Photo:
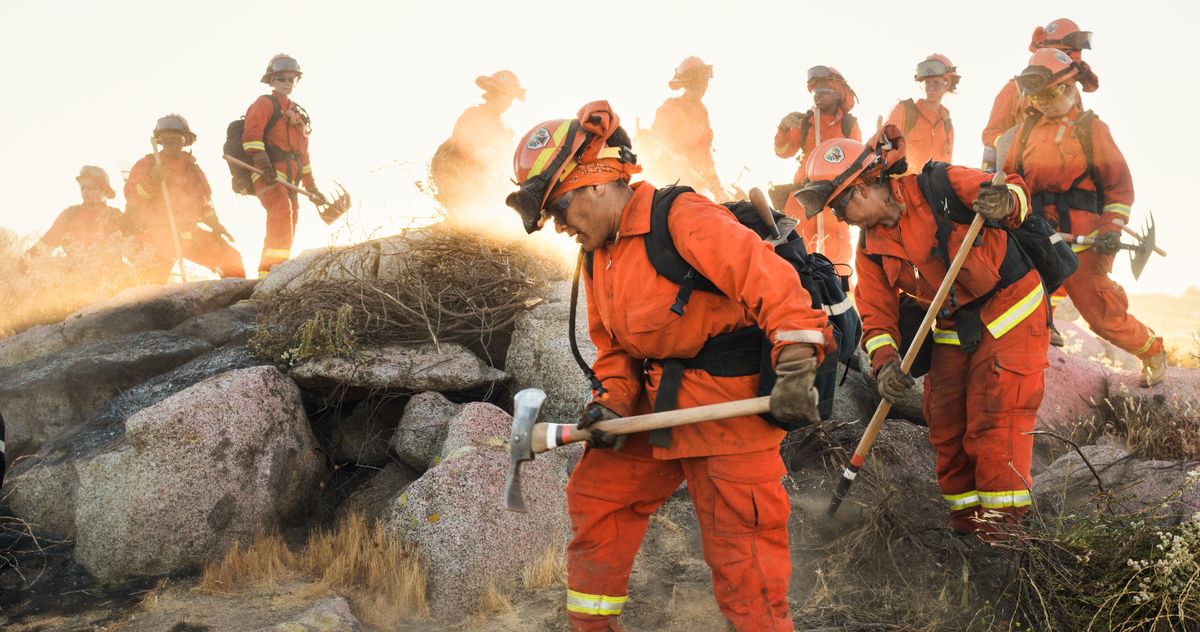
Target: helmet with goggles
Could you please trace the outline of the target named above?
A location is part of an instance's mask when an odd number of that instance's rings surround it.
[[[303,75],[297,60],[289,55],[281,53],[273,56],[269,62],[266,70],[260,79],[261,83],[270,84],[273,77],[281,75],[286,75],[298,77],[302,77]]]
[[[1039,95],[1054,89],[1058,86],[1072,84],[1079,73],[1079,69],[1076,64],[1067,53],[1061,50],[1050,48],[1043,48],[1036,51],[1030,59],[1027,67],[1018,75],[1014,77],[1020,92],[1023,96]],[[1058,90],[1061,95],[1063,90]]]
[[[1035,52],[1041,48],[1054,48],[1062,50],[1079,51],[1091,48],[1093,34],[1089,31],[1082,31],[1074,21],[1064,18],[1060,18],[1051,22],[1044,27],[1040,26],[1036,27],[1032,35],[1029,50]]]
[[[184,117],[178,114],[172,113],[158,119],[153,132],[153,138],[157,140],[165,133],[178,133],[184,136],[184,145],[187,146],[193,144],[197,137],[190,129],[188,123]]]
[[[914,78],[917,81],[923,81],[930,78],[943,77],[949,82],[949,91],[954,92],[961,78],[956,68],[946,56],[936,53],[929,56],[923,61],[918,64]]]
[[[827,205],[840,220],[844,216],[844,200],[852,186],[860,182],[875,182],[886,176],[902,174],[908,169],[905,158],[906,143],[901,130],[893,124],[887,124],[864,144],[850,139],[831,139],[815,147],[806,167],[804,185],[793,194],[803,208],[808,218],[816,217]]]
[[[707,81],[713,77],[713,70],[711,65],[705,64],[701,58],[692,56],[684,59],[675,70],[674,76],[669,83],[670,89],[675,90],[691,85]]]

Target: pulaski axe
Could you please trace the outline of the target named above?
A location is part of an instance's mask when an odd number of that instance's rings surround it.
[[[1147,263],[1154,253],[1164,257],[1168,254],[1156,245],[1156,231],[1154,219],[1152,213],[1150,213],[1144,230],[1141,234],[1126,227],[1122,226],[1122,231],[1138,240],[1136,244],[1121,243],[1118,248],[1130,251],[1130,260],[1132,274],[1135,280],[1139,278]],[[1091,245],[1095,244],[1095,238],[1082,235],[1073,235],[1065,233],[1058,233],[1062,238],[1070,243],[1086,245]]]
[[[527,511],[520,482],[520,466],[525,462],[534,460],[535,455],[560,446],[587,440],[595,429],[619,435],[742,416],[764,414],[770,409],[768,396],[601,421],[580,430],[575,424],[539,423],[537,419],[547,395],[541,389],[529,388],[518,392],[514,398],[514,411],[510,447],[510,467],[505,486],[505,509],[523,514]]]
[[[278,178],[276,182],[297,193],[306,196],[317,206],[319,216],[325,224],[330,225],[345,213],[351,206],[351,198],[348,192],[339,183],[335,182],[337,194],[332,201],[320,194],[315,194],[284,180]],[[261,176],[263,172],[258,168],[229,155],[222,155],[227,162],[250,171]]]

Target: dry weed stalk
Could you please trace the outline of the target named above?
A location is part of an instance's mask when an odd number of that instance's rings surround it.
[[[244,548],[237,542],[232,545],[220,562],[214,565],[210,564],[204,570],[196,590],[209,593],[232,593],[250,586],[273,586],[283,579],[291,575],[296,565],[296,558],[278,534],[261,534],[255,538],[251,544]]]
[[[565,585],[566,581],[566,560],[564,550],[559,546],[548,546],[540,559],[525,567],[522,574],[523,586],[527,589],[539,589]]]

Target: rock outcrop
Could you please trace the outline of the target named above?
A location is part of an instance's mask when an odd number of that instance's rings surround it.
[[[561,423],[577,420],[580,411],[591,399],[591,387],[574,359],[569,346],[568,331],[571,281],[563,281],[552,284],[546,292],[547,301],[520,315],[517,320],[506,363],[506,370],[512,381],[514,393],[525,388],[539,388],[546,392],[547,398],[541,412],[541,419]],[[576,321],[576,338],[582,356],[589,365],[595,361],[596,351],[588,334],[586,300],[581,287]]]
[[[452,403],[438,392],[425,392],[414,396],[410,399],[392,437],[390,444],[392,449],[405,464],[423,471],[434,466],[440,461],[443,444],[446,438],[449,422],[461,411],[462,405]]]
[[[462,346],[456,344],[426,345],[415,346],[394,345],[360,350],[353,358],[323,358],[306,360],[291,370],[289,374],[301,387],[341,396],[344,400],[363,399],[372,394],[430,391],[449,392],[476,389],[493,385],[506,379],[504,372],[492,368]]]

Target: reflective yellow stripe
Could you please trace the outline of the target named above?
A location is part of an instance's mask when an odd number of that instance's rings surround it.
[[[974,490],[971,491],[952,495],[942,495],[950,510],[959,510],[980,505],[980,494]]]
[[[978,491],[979,503],[985,508],[993,509],[1028,506],[1031,504],[1031,498],[1028,490],[1009,490],[1011,491],[988,492]]]
[[[1044,290],[1042,284],[1038,283],[1033,290],[997,318],[987,324],[987,328],[994,338],[998,339],[1030,315],[1041,303],[1044,296]]]
[[[282,181],[290,181],[286,173],[276,170],[276,179]],[[251,178],[252,182],[255,182],[262,178],[258,173],[252,173]]]
[[[1051,295],[1050,301],[1052,306],[1056,307],[1066,300],[1067,296]]]
[[[528,178],[532,178],[540,174],[549,162],[557,151],[570,126],[571,120],[564,120],[555,131],[552,135],[552,143],[543,150],[535,160],[529,171]]]
[[[140,183],[135,186],[135,189],[139,196],[145,199],[149,199],[151,196],[143,187]]]
[[[869,339],[865,342],[864,347],[868,354],[872,353],[885,345],[889,345],[898,350],[898,346],[893,337],[889,334],[880,334]]]
[[[573,612],[596,615],[620,615],[627,600],[628,596],[608,596],[582,593],[567,589],[567,610]]]
[[[1072,242],[1071,247],[1073,251],[1077,253],[1091,248],[1093,246],[1090,244],[1083,244]],[[1093,238],[1098,237],[1098,229],[1097,231],[1093,231],[1084,237]]]
[[[933,329],[933,342],[936,344],[945,344],[949,345],[960,346],[960,341],[957,332],[954,330],[946,330],[940,329],[935,326]]]
[[[1029,210],[1029,204],[1027,196],[1024,189],[1017,185],[1013,184],[1007,184],[1007,188],[1016,196],[1019,214],[1019,221],[1023,222]]]
[[[1155,337],[1152,333],[1146,342],[1143,346],[1132,354],[1136,356],[1139,356],[1147,352],[1154,343],[1155,341]]]
[[[1120,215],[1127,219],[1129,219],[1131,215],[1131,206],[1123,204],[1113,203],[1104,206],[1103,213],[1115,213]]]
[[[312,169],[311,165],[304,165],[301,170],[302,175],[303,174],[308,174],[312,173]]]
[[[262,256],[265,258],[281,258],[285,259],[290,257],[290,249],[273,249],[269,248],[263,250]]]
[[[254,150],[261,151],[265,151],[265,143],[262,141],[252,141],[248,142],[243,142],[243,149],[248,152]]]

